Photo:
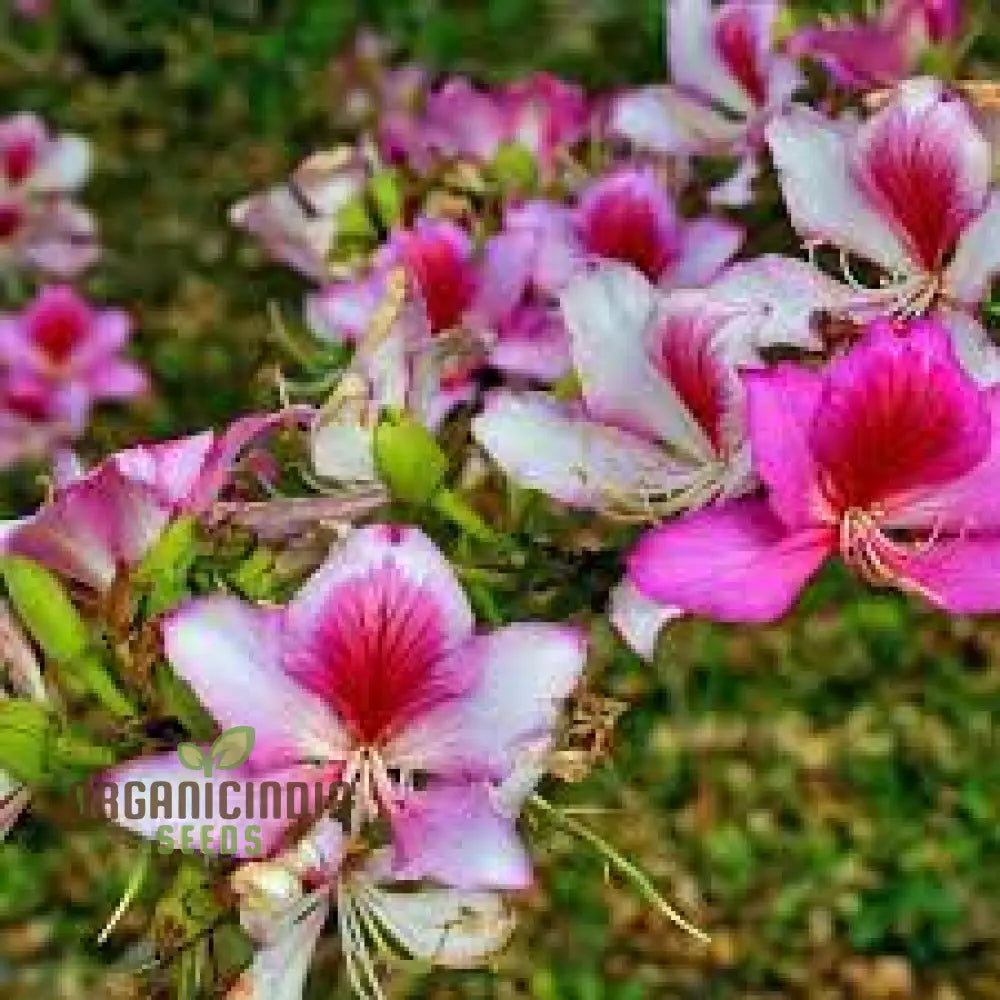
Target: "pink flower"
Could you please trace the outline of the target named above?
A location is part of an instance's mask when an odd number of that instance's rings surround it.
[[[250,442],[290,417],[285,413],[245,416],[220,435],[210,430],[186,438],[149,445],[140,445],[112,455],[86,474],[59,485],[53,497],[34,514],[4,526],[2,551],[36,560],[67,579],[99,591],[109,588],[121,570],[137,566],[174,517],[185,514],[206,515],[221,491],[233,477],[239,456]]]
[[[94,262],[98,253],[95,238],[95,225],[91,216],[72,201],[70,196],[82,186],[90,171],[90,147],[81,137],[67,135],[52,137],[38,118],[30,114],[19,114],[0,121],[0,267],[33,267],[57,276],[72,277]]]
[[[771,31],[779,5],[771,0],[730,0],[714,8],[709,0],[668,0],[666,5],[668,61],[674,85],[647,87],[623,94],[612,104],[610,130],[644,148],[668,154],[733,154],[744,160],[736,176],[715,191],[716,200],[725,204],[745,204],[751,199],[750,182],[756,174],[755,153],[760,149],[765,124],[785,106],[802,79],[793,61],[772,51]]]
[[[962,13],[960,0],[899,0],[885,5],[879,17],[863,22],[846,19],[827,26],[802,28],[788,42],[788,53],[797,57],[808,56],[820,63],[841,87],[860,91],[897,84],[914,71],[927,45],[956,41],[962,30]]]
[[[642,518],[701,504],[743,482],[748,468],[745,460],[740,386],[726,352],[737,347],[723,335],[731,315],[700,296],[661,299],[641,274],[625,265],[608,266],[572,281],[562,297],[563,315],[570,334],[570,351],[584,396],[578,408],[561,405],[540,394],[495,393],[473,425],[475,437],[513,480],[571,505]]]
[[[523,887],[531,881],[530,863],[519,840],[502,784],[547,754],[560,705],[578,681],[586,658],[583,636],[571,627],[518,623],[477,635],[469,603],[439,551],[418,529],[379,525],[357,530],[315,573],[286,607],[259,608],[224,595],[195,599],[173,614],[164,625],[165,651],[174,669],[191,687],[222,728],[248,724],[255,729],[255,747],[242,778],[339,782],[349,791],[354,833],[379,816],[387,818],[393,833],[392,873],[396,879],[433,881],[461,888]],[[174,753],[146,757],[115,769],[113,780],[183,780],[186,770]],[[266,851],[280,845],[287,818],[262,830]],[[156,819],[120,820],[145,836],[155,836]],[[425,791],[413,791],[412,778],[417,773],[430,780]]]
[[[590,111],[585,95],[580,88],[546,73],[535,73],[522,80],[514,81],[501,91],[499,100],[504,112],[506,141],[515,143],[532,152],[544,176],[551,175],[557,152],[561,149],[568,149],[584,138],[590,120]]]
[[[673,203],[651,168],[631,168],[620,170],[596,181],[581,194],[574,221],[582,251],[586,256],[603,260],[616,260],[631,264],[653,282],[670,287],[688,287],[708,284],[738,252],[743,236],[741,228],[709,216],[689,222],[679,218]]]
[[[362,193],[366,177],[366,169],[359,155],[348,147],[313,154],[297,167],[287,182],[245,199],[233,206],[230,215],[233,224],[256,236],[270,255],[317,282],[325,280],[329,275],[329,256],[338,232],[340,210]]]
[[[980,351],[984,335],[970,314],[986,294],[989,281],[1000,269],[1000,195],[991,187],[991,150],[961,101],[944,93],[938,81],[923,79],[906,82],[889,105],[861,126],[830,121],[807,109],[796,109],[770,123],[768,137],[789,212],[797,231],[812,244],[828,243],[879,265],[890,283],[878,289],[859,289],[859,299],[906,316],[937,307],[949,326],[956,327],[960,355]]]
[[[990,613],[1000,606],[994,562],[1000,549],[1000,509],[996,504],[998,439],[996,391],[980,389],[959,365],[948,336],[938,323],[924,319],[906,328],[877,321],[854,349],[819,373],[789,364],[744,374],[754,469],[768,489],[766,498],[740,499],[701,511],[654,529],[642,539],[628,560],[629,579],[643,596],[664,606],[725,621],[766,622],[781,617],[828,555],[838,554],[867,581],[916,593],[951,613]]]
[[[130,321],[126,314],[118,310],[95,310],[68,286],[53,286],[42,289],[31,304],[19,314],[0,314],[0,360],[14,381],[23,385],[34,383],[38,388],[38,412],[64,423],[74,435],[82,433],[86,426],[93,403],[102,400],[125,400],[141,394],[148,388],[145,375],[135,364],[118,356],[130,334]]]

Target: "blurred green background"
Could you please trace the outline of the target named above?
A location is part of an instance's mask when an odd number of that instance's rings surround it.
[[[719,1000],[791,997],[950,1000],[1000,997],[1000,626],[989,620],[946,619],[900,597],[867,592],[832,570],[810,589],[795,616],[778,627],[752,630],[685,623],[674,628],[654,669],[609,652],[598,687],[629,702],[611,761],[567,798],[608,809],[588,821],[644,864],[671,898],[713,935],[703,947],[655,916],[572,842],[548,834],[535,838],[541,873],[512,946],[491,971],[393,980],[391,996],[560,1000]],[[160,437],[215,423],[273,398],[268,370],[278,356],[268,337],[265,302],[298,303],[302,285],[227,226],[231,202],[284,176],[301,157],[337,139],[330,57],[348,45],[359,23],[385,31],[411,55],[436,69],[460,69],[491,80],[545,67],[603,89],[662,77],[660,0],[497,0],[461,3],[436,0],[65,0],[50,17],[29,25],[0,13],[0,114],[28,108],[94,141],[96,172],[82,199],[99,217],[107,254],[83,284],[94,298],[126,305],[137,317],[136,351],[153,375],[158,392],[146,406],[102,414],[85,449],[96,455],[138,437]],[[126,835],[85,826],[54,801],[24,822],[0,851],[0,998],[143,997],[144,992],[106,975],[116,948],[98,949],[94,939],[124,888],[137,846]],[[329,997],[344,989],[335,941],[324,946],[308,996]],[[977,75],[990,76],[1000,60],[1000,34],[986,20],[971,57]],[[31,471],[4,479],[7,514],[39,494]],[[141,932],[156,888],[125,920],[124,931]]]

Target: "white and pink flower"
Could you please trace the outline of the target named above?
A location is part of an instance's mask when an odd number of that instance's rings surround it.
[[[74,437],[84,432],[94,402],[132,399],[147,390],[147,379],[139,366],[119,355],[129,339],[131,323],[126,313],[116,309],[95,309],[68,286],[51,286],[42,289],[31,303],[18,314],[0,314],[0,361],[10,386],[35,386],[34,403],[39,413],[65,426]]]
[[[611,107],[610,130],[645,149],[668,154],[691,155],[734,155],[743,161],[736,174],[712,193],[720,204],[744,205],[752,199],[751,184],[758,171],[757,156],[763,146],[763,133],[767,123],[787,105],[802,78],[793,60],[774,51],[771,35],[780,4],[774,0],[728,0],[714,8],[710,0],[667,0],[665,7],[668,63],[673,84],[647,87],[620,95]]]
[[[41,120],[32,114],[22,113],[0,120],[0,268],[30,267],[58,277],[73,277],[94,262],[99,252],[96,240],[96,226],[91,215],[72,201],[72,196],[86,182],[91,166],[90,146],[81,137],[70,135],[52,136]]]
[[[903,84],[889,105],[861,125],[829,120],[808,109],[797,108],[770,123],[767,134],[792,223],[810,245],[830,244],[843,252],[845,277],[855,285],[859,303],[903,316],[917,315],[934,309],[953,330],[960,355],[988,381],[1000,375],[1000,365],[974,315],[1000,265],[1000,193],[991,185],[991,149],[960,99],[945,92],[937,80],[921,79]],[[877,265],[885,279],[879,288],[863,288],[853,281],[845,258],[849,253]]]

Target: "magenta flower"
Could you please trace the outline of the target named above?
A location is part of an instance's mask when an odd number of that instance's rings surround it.
[[[394,232],[376,256],[371,274],[359,280],[347,280],[330,283],[307,300],[307,317],[314,332],[327,339],[355,342],[365,333],[377,308],[386,295],[388,276],[399,267],[405,271],[412,290],[424,306],[429,334],[440,334],[458,325],[472,305],[478,286],[471,240],[466,232],[450,221],[420,217],[411,228]]]
[[[83,185],[90,171],[90,147],[82,138],[70,135],[51,136],[41,121],[32,114],[19,114],[0,121],[0,267],[33,267],[59,277],[72,277],[94,262],[98,254],[94,221],[90,215],[71,200],[71,196]]]
[[[505,115],[506,141],[516,143],[533,154],[544,176],[551,175],[558,151],[568,149],[584,138],[589,124],[590,110],[585,94],[580,88],[546,73],[535,73],[523,79],[512,82],[500,92],[499,99]]]
[[[725,155],[739,156],[743,162],[736,175],[713,192],[718,203],[740,205],[751,201],[750,185],[757,172],[756,158],[767,122],[785,106],[802,80],[793,61],[772,51],[771,33],[779,5],[771,0],[728,0],[714,9],[710,0],[666,0],[668,62],[674,84],[642,88],[619,96],[611,108],[610,130],[643,148],[668,154]]]
[[[826,557],[837,553],[869,583],[899,587],[953,613],[991,612],[1000,607],[1000,591],[993,565],[1000,547],[1000,509],[996,506],[998,442],[995,392],[979,388],[959,365],[946,332],[934,321],[923,320],[904,327],[877,321],[854,349],[819,373],[788,364],[744,374],[754,470],[767,487],[767,497],[735,500],[664,524],[645,535],[629,558],[628,577],[642,595],[664,606],[725,621],[769,622],[782,615]]]
[[[137,365],[119,356],[130,334],[130,319],[121,310],[96,310],[67,286],[45,287],[20,314],[0,314],[0,360],[14,381],[38,386],[40,394],[36,401],[39,411],[65,424],[73,435],[83,433],[94,402],[105,400],[126,400],[141,394],[147,389],[146,377]]]
[[[470,605],[439,550],[417,529],[378,525],[355,531],[284,608],[259,608],[223,595],[193,600],[172,615],[164,625],[166,656],[223,728],[250,724],[257,734],[253,754],[240,777],[272,780],[339,781],[350,790],[354,830],[383,815],[393,831],[393,875],[400,880],[430,879],[456,887],[522,887],[530,882],[530,868],[500,786],[548,753],[559,707],[579,679],[585,660],[585,639],[572,627],[519,623],[485,634],[476,634]],[[115,771],[114,780],[182,780],[186,770],[173,752],[126,763]],[[281,843],[283,826],[277,821],[261,832],[268,849]],[[121,820],[129,828],[153,837],[156,820]],[[415,774],[430,780],[426,792],[413,791]]]
[[[212,430],[177,440],[135,447],[116,453],[85,474],[59,485],[52,498],[33,515],[4,525],[2,551],[33,559],[69,580],[97,590],[109,589],[120,571],[137,566],[174,517],[186,514],[205,515],[234,474],[239,456],[250,442],[288,418],[288,413],[245,416],[220,435]]]

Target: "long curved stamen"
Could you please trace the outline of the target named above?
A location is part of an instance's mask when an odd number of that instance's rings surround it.
[[[933,595],[900,571],[899,565],[908,558],[926,554],[937,545],[942,536],[942,525],[936,522],[927,538],[914,542],[902,542],[891,539],[882,530],[878,513],[859,508],[851,508],[843,516],[840,526],[840,550],[843,558],[869,585],[882,587],[889,586],[912,592],[933,601]]]
[[[378,751],[370,747],[364,747],[354,751],[349,758],[342,779],[342,786],[351,791],[352,803],[350,826],[352,834],[357,834],[366,823],[378,818],[382,811],[393,813],[400,798],[404,797],[411,781],[410,775],[403,774],[398,782],[393,780],[385,763]]]

